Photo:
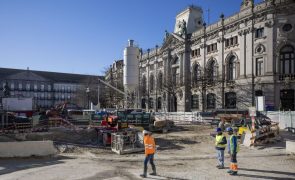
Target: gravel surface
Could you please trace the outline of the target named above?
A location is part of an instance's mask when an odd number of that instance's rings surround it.
[[[214,130],[209,126],[203,126],[195,125],[193,126],[184,126],[173,132],[166,134],[154,134],[156,139],[156,143],[159,147],[155,156],[155,161],[157,168],[158,176],[149,176],[145,179],[177,179],[181,180],[188,179],[295,179],[295,157],[290,155],[285,154],[284,141],[255,148],[248,148],[241,146],[241,150],[238,156],[239,172],[238,176],[232,177],[226,173],[227,169],[220,170],[215,167],[217,163],[214,146],[214,139],[208,135]],[[80,180],[84,179],[89,180],[112,179],[114,180],[141,179],[138,175],[142,173],[144,155],[143,153],[124,155],[118,155],[111,152],[109,148],[79,147],[71,145],[70,149],[54,157],[18,159],[0,159],[0,180],[13,180],[17,179],[26,180],[73,180]],[[229,162],[228,156],[226,156],[226,168],[228,168]],[[284,136],[289,134],[283,133]],[[151,170],[149,165],[149,172]]]

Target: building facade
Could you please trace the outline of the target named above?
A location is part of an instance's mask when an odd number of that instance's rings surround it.
[[[201,7],[191,6],[177,15],[174,33],[166,33],[162,45],[146,51],[142,53],[140,61],[140,95],[141,107],[148,110],[161,111],[210,111],[216,109],[245,109],[256,104],[256,96],[264,96],[266,110],[295,110],[295,80],[295,0],[267,0],[255,5],[253,0],[243,0],[241,5],[240,12],[229,17],[220,16],[220,20],[214,24],[206,25],[203,21]]]
[[[121,90],[124,91],[123,82],[123,60],[116,60],[108,69],[105,74],[105,81],[109,84],[116,88]],[[117,108],[125,106],[124,105],[124,95],[121,94],[114,90],[109,87],[106,87],[105,96],[107,102],[106,103],[107,106],[105,107],[113,108],[117,107]]]
[[[43,108],[48,108],[66,102],[74,103],[79,105],[79,106],[87,108],[87,99],[86,88],[89,87],[89,84],[96,84],[95,88],[97,88],[97,80],[98,76],[83,75],[79,74],[58,73],[54,72],[34,71],[27,69],[27,70],[0,68],[0,98],[4,97],[3,89],[6,85],[9,89],[10,93],[9,97],[32,97],[34,101],[35,107],[36,109]],[[89,91],[96,91],[98,90],[93,88]]]

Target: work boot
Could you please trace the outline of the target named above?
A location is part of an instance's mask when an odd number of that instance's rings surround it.
[[[142,174],[140,175],[142,178],[146,178],[148,176],[146,174]]]
[[[146,178],[147,176],[147,167],[145,165],[144,169],[143,174],[140,175],[141,177]]]
[[[153,172],[149,174],[155,176],[157,175],[156,170],[156,168],[154,164],[152,167],[152,170]]]
[[[232,176],[237,175],[237,172],[236,171],[232,171],[230,174],[230,175],[234,175]]]
[[[234,172],[230,169],[231,170],[229,170],[226,172],[230,174]]]
[[[216,168],[220,169],[224,169],[224,166],[221,165]]]

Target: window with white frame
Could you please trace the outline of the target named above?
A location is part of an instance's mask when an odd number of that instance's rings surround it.
[[[236,58],[235,56],[231,56],[228,61],[227,68],[227,79],[228,81],[232,81],[232,80],[236,79]]]
[[[14,82],[11,82],[10,87],[11,90],[14,90]],[[5,84],[4,83],[4,85],[5,85]]]
[[[256,76],[262,76],[264,73],[263,58],[261,57],[257,58],[256,59]]]
[[[262,38],[264,35],[264,28],[259,28],[255,30],[255,38]]]
[[[43,84],[41,84],[41,91],[44,91],[45,87],[45,85]]]
[[[22,88],[22,83],[19,83],[18,85],[18,89],[21,90],[22,90],[23,86]]]
[[[26,85],[26,90],[29,91],[30,91],[30,85],[29,81]]]

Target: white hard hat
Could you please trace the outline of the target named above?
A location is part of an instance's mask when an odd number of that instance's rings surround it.
[[[149,131],[145,130],[143,130],[142,133],[145,134],[149,134]]]

